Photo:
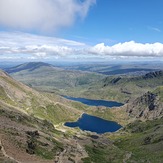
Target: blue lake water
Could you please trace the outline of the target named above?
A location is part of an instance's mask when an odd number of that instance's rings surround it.
[[[99,133],[97,134],[102,134],[108,132],[114,132],[120,129],[122,126],[117,123],[112,121],[108,121],[98,117],[89,115],[84,113],[81,118],[77,119],[79,120],[75,122],[67,122],[63,125],[70,127],[75,128],[73,127],[78,127],[82,130],[84,130]]]
[[[115,101],[111,101],[99,100],[95,100],[83,98],[78,98],[67,96],[62,96],[70,100],[77,101],[90,106],[98,106],[113,107],[118,107],[123,105],[124,104]]]

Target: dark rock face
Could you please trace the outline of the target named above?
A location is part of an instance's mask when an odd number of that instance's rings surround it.
[[[138,98],[133,102],[129,104],[128,103],[127,110],[128,114],[129,112],[129,116],[134,117],[140,119],[138,118],[145,120],[149,119],[153,119],[163,116],[163,105],[159,100],[158,96],[157,95],[150,92],[145,93],[143,96],[142,96]]]
[[[111,82],[112,84],[116,84],[120,79],[121,81],[121,77],[116,77],[118,78],[114,78]]]
[[[31,137],[34,138],[35,137],[39,137],[39,134],[37,130],[35,131],[27,131],[26,134]]]
[[[37,130],[35,131],[26,131],[27,137],[28,137],[27,144],[26,152],[30,154],[35,154],[35,151],[37,144],[36,142],[38,141],[35,139],[39,138],[39,134],[40,135],[38,131]]]
[[[154,71],[156,72],[151,72],[146,74],[146,75],[143,76],[144,79],[156,78],[157,77],[163,76],[163,71]]]
[[[33,140],[28,140],[27,143],[27,147],[26,152],[30,154],[35,154],[36,144]]]
[[[104,85],[102,86],[105,87],[109,85],[109,84],[113,84],[111,85],[119,83],[119,81],[123,78],[121,77],[117,77],[113,79],[110,79],[110,77],[106,77],[103,81]]]

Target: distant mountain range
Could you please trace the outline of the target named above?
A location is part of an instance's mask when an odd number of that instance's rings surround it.
[[[64,91],[68,89],[72,89],[75,87],[82,87],[82,86],[86,87],[89,83],[96,82],[104,77],[102,75],[95,73],[88,72],[76,71],[65,70],[61,68],[55,67],[49,64],[41,62],[32,62],[30,63],[22,64],[11,68],[5,69],[11,76],[20,81],[28,85],[43,91],[57,92],[59,89]]]
[[[94,72],[111,76],[112,75],[131,75],[138,76],[143,75],[149,72],[154,71],[163,70],[163,66],[162,62],[126,62],[125,63],[123,62],[120,63],[116,62],[107,62],[102,63],[98,62],[100,63],[82,63],[71,65],[72,64],[59,66],[67,70],[78,70],[85,71]]]
[[[81,97],[88,97],[94,99],[100,99],[115,100],[121,102],[131,101],[147,92],[154,90],[158,86],[163,85],[163,71],[159,70],[150,72],[142,75],[137,76],[127,75],[118,75],[120,76],[114,75],[110,76],[99,74],[98,73],[72,70],[66,70],[61,68],[55,67],[49,64],[41,62],[32,62],[30,63],[22,64],[12,68],[7,69],[7,72],[14,78],[34,88],[39,90],[48,92],[52,92],[64,95],[69,95]]]

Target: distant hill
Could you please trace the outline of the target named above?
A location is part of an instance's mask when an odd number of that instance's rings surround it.
[[[38,68],[43,67],[55,67],[47,63],[41,62],[28,62],[30,63],[26,63],[10,68],[6,68],[5,71],[9,73],[14,73],[25,70],[32,71],[33,71]]]
[[[40,62],[31,62],[33,63],[24,64],[14,67],[8,70],[13,78],[22,82],[29,86],[42,91],[52,92],[64,95],[68,95],[82,97],[88,97],[93,99],[97,99],[114,100],[121,102],[126,102],[131,101],[149,91],[153,91],[157,87],[163,85],[163,71],[160,70],[156,71],[152,71],[142,75],[135,75],[137,76],[129,75],[116,75],[108,76],[96,73],[90,72],[79,71],[69,70],[65,70],[61,68],[58,68],[48,64]]]
[[[68,89],[72,89],[76,87],[85,87],[91,83],[96,82],[104,77],[103,75],[98,74],[89,72],[75,71],[66,70],[59,68],[53,66],[49,64],[40,62],[31,62],[33,63],[28,63],[19,65],[15,67],[7,69],[7,72],[13,77],[17,80],[18,80],[30,86],[40,90],[53,92],[62,91],[64,94],[64,91]]]
[[[131,101],[147,92],[147,91],[151,91],[155,90],[158,86],[162,86],[163,84],[163,71],[154,71],[156,72],[151,72],[144,75],[134,77],[129,75],[121,76],[108,76],[89,87],[90,88],[81,94],[84,96],[90,96],[93,98],[101,98],[111,100],[116,100],[122,102],[126,102]]]
[[[147,69],[143,68],[145,69],[141,68],[129,68],[127,69],[118,69],[109,71],[99,72],[100,73],[108,75],[119,75],[124,74],[139,75],[140,74],[149,72],[155,70],[153,69]]]
[[[94,72],[111,76],[112,75],[131,75],[138,76],[143,75],[149,72],[154,71],[163,70],[163,66],[162,62],[156,61],[158,62],[120,62],[122,63],[116,62],[101,62],[95,63],[82,63],[65,65],[61,65],[61,67],[67,70],[78,70],[85,71]]]

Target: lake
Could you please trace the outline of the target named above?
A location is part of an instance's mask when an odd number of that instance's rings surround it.
[[[98,106],[113,107],[118,107],[123,105],[124,104],[115,101],[111,101],[99,100],[95,100],[83,98],[77,98],[69,96],[62,96],[65,98],[70,100],[77,101],[90,106]]]
[[[117,123],[112,121],[108,121],[98,117],[89,115],[84,113],[78,120],[79,121],[73,122],[67,122],[64,124],[65,126],[75,128],[73,127],[78,127],[82,130],[85,131],[83,130],[99,133],[97,134],[102,134],[108,132],[114,132],[120,129],[122,126]]]

